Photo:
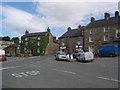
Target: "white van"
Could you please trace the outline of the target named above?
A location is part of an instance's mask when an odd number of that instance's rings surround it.
[[[4,50],[0,50],[0,61],[6,61],[5,51]]]
[[[5,50],[0,50],[0,55],[5,55]]]
[[[91,63],[94,59],[94,54],[91,52],[80,52],[78,56],[76,57],[76,61],[83,61],[81,62],[91,61]]]

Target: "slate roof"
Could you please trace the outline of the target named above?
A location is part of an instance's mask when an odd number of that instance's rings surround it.
[[[77,37],[82,36],[82,32],[81,31],[83,30],[79,29],[81,30],[77,29],[70,29],[72,30],[68,30],[60,37],[58,38],[62,38],[73,37]]]
[[[117,24],[115,25],[120,24],[120,16],[118,17],[112,17],[107,20],[105,19],[99,20],[93,21],[95,22],[90,22],[86,27],[86,29],[98,27],[101,27],[109,25],[113,25]]]
[[[34,33],[28,33],[22,36],[25,37],[29,37],[40,36],[44,36],[49,32],[38,32]]]

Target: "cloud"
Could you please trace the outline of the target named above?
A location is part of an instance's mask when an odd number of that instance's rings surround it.
[[[14,7],[8,6],[2,6],[2,14],[4,17],[3,21],[2,19],[3,26],[4,28],[13,34],[17,36],[19,36],[23,35],[26,29],[29,29],[30,32],[37,32],[46,31],[46,29],[49,25],[50,28],[54,28],[54,31],[52,32],[57,32],[56,34],[57,36],[61,36],[61,35],[57,29],[64,28],[66,29],[68,27],[76,28],[79,24],[84,25],[88,24],[90,20],[90,17],[93,16],[96,18],[102,16],[103,16],[104,12],[114,13],[115,10],[117,10],[117,2],[39,2],[35,3],[34,1],[34,5],[36,5],[36,10],[37,14],[32,14],[22,10],[18,9]]]
[[[4,29],[8,30],[9,33],[10,31],[13,35],[17,35],[22,36],[20,35],[24,34],[25,30],[28,29],[29,29],[30,32],[43,31],[45,30],[46,26],[43,22],[45,21],[41,19],[43,18],[38,18],[38,17],[34,15],[19,9],[13,7],[7,6],[3,6],[2,9],[2,13],[3,17],[4,17],[2,21],[2,25]]]
[[[112,3],[106,2],[108,3],[103,2],[99,3],[101,2],[91,2],[93,3],[87,2],[89,3],[81,2],[65,2],[67,3],[63,2],[42,2],[44,3],[39,3],[37,7],[37,11],[41,14],[45,15],[46,18],[45,18],[49,26],[50,25],[52,27],[56,27],[71,26],[75,26],[76,23],[83,24],[87,23],[82,21],[86,18],[85,16],[93,15],[93,16],[97,17],[105,12],[112,12],[117,9],[117,5],[116,4],[118,3]]]

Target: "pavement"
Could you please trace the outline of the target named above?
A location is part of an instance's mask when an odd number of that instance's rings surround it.
[[[103,58],[94,58],[96,59],[92,62],[83,63],[81,62],[77,62],[74,60],[69,61],[71,62],[59,61],[54,60],[54,56],[52,55],[49,55],[47,56],[26,57],[8,57],[6,62],[0,62],[2,64],[2,68],[0,68],[0,71],[2,71],[2,87],[5,88],[118,88],[118,83],[120,83],[120,82],[118,79],[118,57],[113,57],[107,58],[109,57]]]

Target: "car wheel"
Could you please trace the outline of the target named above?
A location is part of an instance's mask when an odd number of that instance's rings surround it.
[[[76,58],[76,61],[78,61],[78,58]]]
[[[83,64],[84,63],[86,62],[84,57],[82,60]]]
[[[68,62],[67,58],[66,61],[67,62]]]
[[[56,58],[57,61],[60,61],[58,60],[60,59]]]

